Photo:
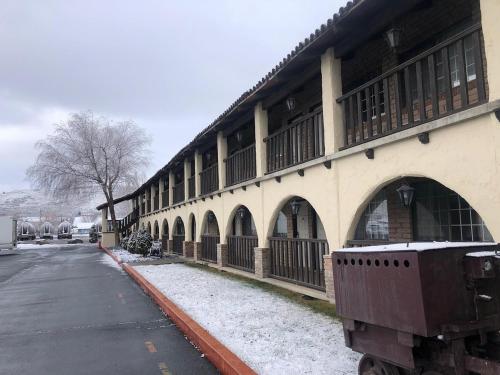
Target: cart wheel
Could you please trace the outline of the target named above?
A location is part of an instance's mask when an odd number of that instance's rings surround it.
[[[359,363],[358,370],[358,375],[400,375],[399,371],[397,367],[391,364],[382,361],[376,358],[366,354],[364,354]]]

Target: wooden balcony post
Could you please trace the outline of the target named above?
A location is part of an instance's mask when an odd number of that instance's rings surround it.
[[[498,22],[498,16],[500,13],[500,2],[497,0],[480,0],[482,30],[484,38],[484,42],[485,50],[488,81],[489,93],[489,102],[500,99],[500,46],[498,42],[498,37],[500,34],[500,26]]]
[[[217,132],[217,145],[218,175],[219,189],[223,189],[226,184],[226,177],[224,165],[224,161],[227,157],[227,139],[224,135],[222,131]]]
[[[267,111],[263,109],[261,101],[255,107],[254,111],[255,133],[256,174],[257,178],[264,176],[266,172],[266,165],[267,161],[266,152],[266,145],[264,140],[268,135],[268,116]]]
[[[333,48],[329,48],[321,57],[322,93],[323,120],[324,130],[325,155],[331,154],[344,146],[344,127],[343,120],[342,105],[336,102],[336,99],[342,96],[341,65],[340,59],[335,58]]]
[[[168,174],[169,182],[169,206],[173,205],[173,195],[174,179],[174,175],[172,171],[169,171],[169,176]]]
[[[191,174],[191,166],[190,162],[188,158],[187,157],[184,161],[184,194],[185,200],[189,199],[189,178]]]
[[[198,197],[201,193],[201,183],[200,174],[202,170],[202,155],[197,149],[194,156],[195,160],[195,196]]]

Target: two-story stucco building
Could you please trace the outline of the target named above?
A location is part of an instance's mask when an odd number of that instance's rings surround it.
[[[162,241],[166,251],[254,274],[258,277],[277,279],[331,293],[331,274],[324,272],[329,252],[341,247],[409,241],[500,241],[500,46],[500,0],[356,0],[349,3],[286,56],[274,69],[237,100],[136,191],[116,201],[131,201],[134,211],[121,224],[123,230],[144,227]],[[112,246],[113,236],[103,232],[103,244]],[[98,207],[107,218],[106,204]]]

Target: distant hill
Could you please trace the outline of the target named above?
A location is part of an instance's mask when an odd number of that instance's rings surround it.
[[[81,201],[73,200],[69,202],[53,198],[46,195],[41,191],[26,189],[22,189],[3,192],[0,192],[0,216],[13,216],[17,218],[38,217],[43,216],[43,217],[56,219],[61,217],[69,219],[80,215],[80,213],[97,214],[95,207],[105,200],[101,197],[95,197],[94,199]],[[129,212],[129,207],[125,204],[120,204],[116,209],[117,217],[125,217]]]
[[[45,217],[73,217],[80,211],[95,211],[96,202],[67,202],[49,197],[39,191],[27,189],[0,192],[0,215],[5,215],[17,217],[38,217],[41,215]]]

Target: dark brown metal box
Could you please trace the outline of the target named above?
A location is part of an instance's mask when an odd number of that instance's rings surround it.
[[[464,260],[467,253],[483,251],[494,251],[498,246],[494,244],[440,243],[411,243],[376,247],[343,249],[332,253],[337,313],[340,317],[350,320],[388,328],[401,332],[427,337],[435,336],[442,333],[442,326],[452,323],[465,322],[476,319],[474,300],[474,291],[466,286]]]

